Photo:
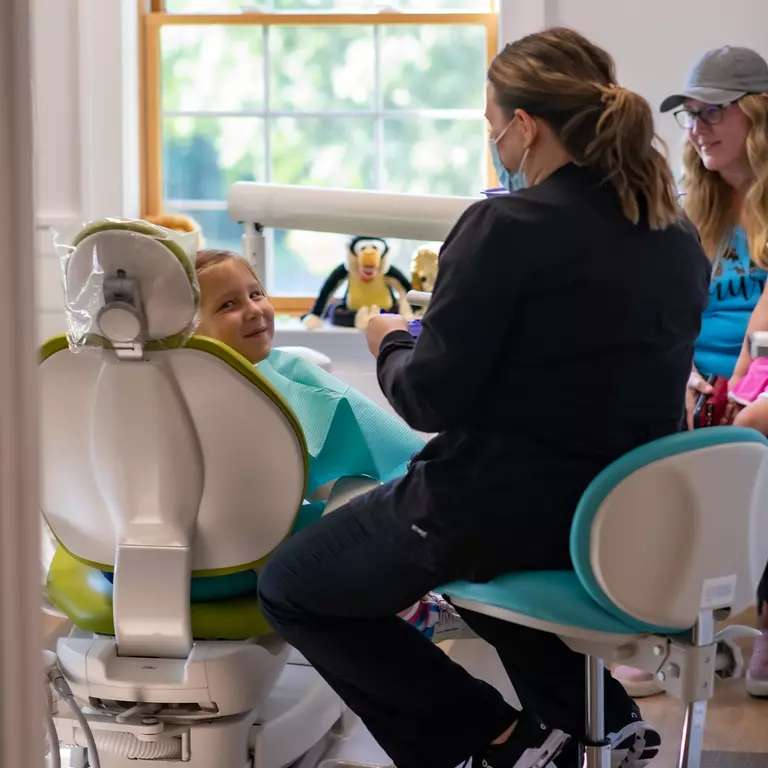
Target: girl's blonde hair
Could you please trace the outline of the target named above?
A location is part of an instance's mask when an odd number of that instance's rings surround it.
[[[206,249],[196,252],[195,269],[198,277],[205,272],[218,265],[226,262],[232,260],[242,264],[250,273],[266,295],[266,292],[263,285],[257,276],[252,265],[245,259],[235,252],[224,249]]]
[[[722,179],[719,173],[706,169],[690,138],[685,141],[683,156],[683,176],[681,187],[685,194],[683,204],[687,214],[698,230],[705,250],[711,259],[728,228],[736,224],[735,195],[734,189]],[[768,254],[765,247],[768,242],[768,94],[752,94],[739,99],[738,106],[752,123],[746,142],[747,156],[754,178],[743,202],[743,217],[745,222],[750,255],[755,264],[768,269]]]
[[[655,136],[652,110],[647,101],[638,94],[616,84],[614,61],[609,54],[573,30],[558,27],[528,36],[508,45],[493,60],[487,76],[495,90],[498,103],[510,117],[519,108],[547,122],[576,164],[594,169],[603,181],[616,189],[624,215],[635,224],[643,217],[652,229],[663,229],[681,219],[673,176],[666,159],[666,147]],[[656,141],[664,150],[663,154],[655,145]]]

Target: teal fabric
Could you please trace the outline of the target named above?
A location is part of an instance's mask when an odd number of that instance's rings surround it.
[[[636,634],[643,633],[678,634],[686,630],[649,625],[635,619],[616,607],[601,588],[592,570],[590,554],[591,527],[596,513],[607,496],[620,482],[639,469],[660,460],[683,453],[721,445],[740,443],[759,443],[768,446],[768,440],[756,431],[738,427],[714,427],[669,436],[641,446],[617,460],[596,477],[586,490],[576,510],[571,531],[570,549],[575,571],[550,571],[515,573],[501,576],[486,584],[457,582],[444,586],[440,591],[450,596],[512,611],[518,614],[564,626],[576,627],[599,632]]]
[[[653,441],[630,452],[611,464],[593,480],[584,493],[576,510],[571,530],[570,551],[575,570],[591,598],[621,621],[630,622],[634,620],[614,605],[599,585],[591,566],[590,541],[592,524],[599,507],[610,492],[623,480],[634,472],[657,461],[684,453],[720,445],[739,443],[758,443],[768,445],[766,438],[754,430],[740,427],[713,427],[706,429],[683,432]],[[655,627],[647,630],[662,633],[680,632],[680,630],[661,627]]]
[[[385,482],[404,474],[411,457],[423,448],[425,442],[400,420],[384,410],[361,394],[318,366],[292,353],[276,349],[257,368],[280,393],[295,412],[304,432],[310,457],[308,493],[339,477],[363,475]]]
[[[472,600],[478,603],[511,611],[520,615],[566,627],[574,627],[590,631],[621,634],[639,634],[647,631],[642,624],[635,621],[624,622],[599,606],[587,593],[574,571],[539,571],[508,574],[497,578],[486,584],[455,582],[438,590],[454,599]]]
[[[710,286],[708,304],[703,314],[700,334],[695,344],[694,362],[699,372],[706,376],[713,374],[730,378],[741,350],[749,319],[761,295],[766,282],[766,271],[754,264],[749,253],[746,233],[743,227],[737,227],[730,248],[715,267]]]

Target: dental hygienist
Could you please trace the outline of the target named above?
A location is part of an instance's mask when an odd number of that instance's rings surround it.
[[[610,462],[643,443],[678,431],[684,423],[684,395],[708,290],[710,264],[677,202],[672,172],[654,144],[653,114],[645,99],[617,84],[612,57],[574,31],[553,28],[509,44],[489,66],[486,115],[499,174],[513,194],[479,201],[462,215],[444,244],[434,296],[415,344],[400,316],[373,317],[366,333],[383,393],[409,426],[438,435],[414,458],[406,475],[348,503],[282,544],[258,580],[263,610],[271,625],[311,663],[362,720],[398,768],[453,768],[467,760],[485,768],[531,768],[557,759],[558,768],[576,768],[584,721],[584,659],[554,636],[462,610],[466,623],[496,648],[524,707],[520,713],[508,705],[494,688],[474,678],[395,614],[424,594],[457,578],[485,581],[505,572],[570,568],[569,533],[574,510],[588,483]],[[607,675],[605,693],[606,730],[613,745],[613,767],[642,768],[658,753],[660,738],[617,682]]]

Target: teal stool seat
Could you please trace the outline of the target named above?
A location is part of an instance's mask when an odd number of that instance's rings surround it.
[[[475,583],[460,581],[444,586],[440,591],[453,599],[472,602],[512,612],[525,617],[558,625],[596,632],[631,635],[656,632],[657,628],[639,622],[622,620],[607,612],[590,597],[575,571],[536,571],[506,574],[487,583]]]

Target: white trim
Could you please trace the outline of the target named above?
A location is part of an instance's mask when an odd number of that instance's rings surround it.
[[[53,229],[54,230],[61,231],[75,225],[83,224],[83,215],[79,212],[53,212],[43,211],[36,214],[35,226],[38,231]]]
[[[0,230],[3,234],[0,270],[0,326],[3,336],[0,346],[0,671],[3,704],[0,708],[0,766],[42,766],[43,676],[41,662],[42,621],[40,607],[40,528],[38,486],[37,357],[35,346],[34,255],[34,185],[31,3],[27,0],[1,0],[0,5],[0,155],[3,159],[3,171],[0,175]]]
[[[138,17],[135,0],[77,0],[79,123],[82,215],[88,220],[104,216],[138,216],[140,200],[139,180]]]

